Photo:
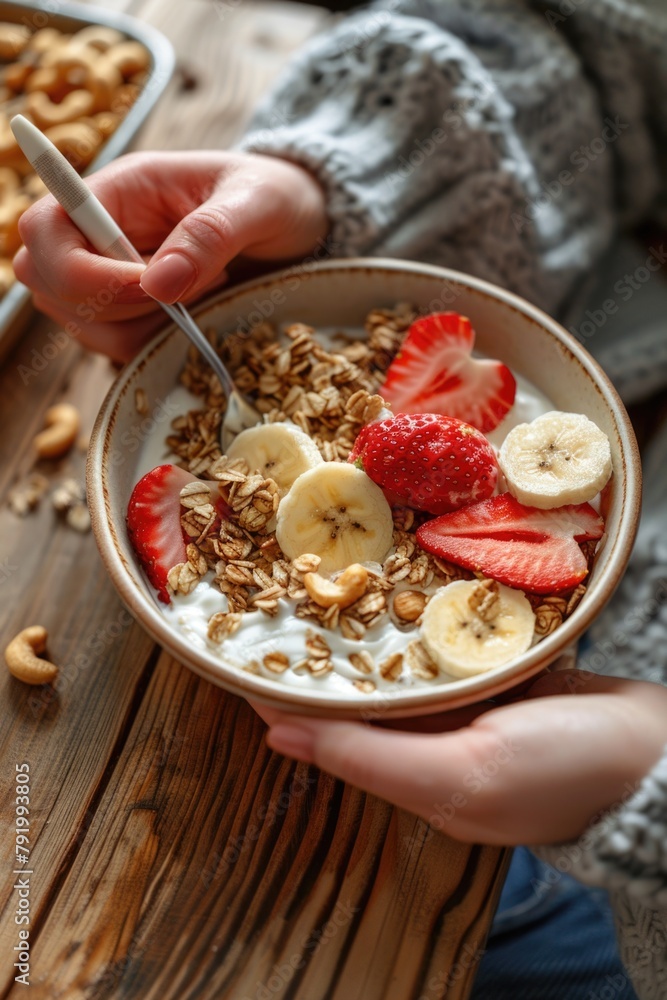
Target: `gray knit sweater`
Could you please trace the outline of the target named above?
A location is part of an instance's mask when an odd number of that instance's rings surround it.
[[[594,264],[619,229],[647,219],[667,227],[667,0],[384,0],[339,22],[304,48],[257,114],[242,148],[294,160],[316,173],[325,190],[339,255],[385,255],[424,260],[473,273],[516,292],[572,324],[579,317]],[[641,1000],[664,1000],[667,996],[667,750],[636,793],[574,844],[542,849],[543,857],[588,883],[611,889],[623,959]],[[613,625],[640,611],[640,629],[628,627],[605,660],[601,672],[667,682],[667,433],[661,434],[649,459],[644,517],[633,563],[613,603],[593,628],[593,651],[613,633]],[[607,369],[628,398],[667,384],[667,331],[663,325],[612,346],[597,338]],[[591,652],[580,665],[598,668]]]

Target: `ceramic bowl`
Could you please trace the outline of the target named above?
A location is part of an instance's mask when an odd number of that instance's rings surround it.
[[[268,317],[274,323],[299,320],[317,327],[360,327],[369,310],[407,300],[426,312],[454,309],[470,318],[477,333],[476,349],[501,360],[547,395],[558,410],[584,412],[610,437],[614,474],[605,495],[606,536],[597,553],[584,598],[571,616],[553,633],[506,666],[473,677],[436,685],[345,697],[318,689],[301,690],[233,667],[211,651],[197,649],[165,619],[130,547],[125,526],[126,505],[137,478],[139,445],[155,424],[165,437],[169,427],[164,401],[176,384],[189,344],[173,326],[167,327],[122,371],[103,403],[90,443],[87,477],[93,528],[102,559],[121,598],[143,627],[176,658],[208,680],[242,696],[293,712],[342,718],[411,716],[449,709],[498,695],[541,671],[572,645],[608,602],[627,564],[636,531],[640,504],[640,465],[634,434],[620,399],[596,362],[556,321],[513,294],[464,274],[424,264],[382,259],[356,259],[324,262],[267,276],[215,295],[195,311],[201,326],[228,332]],[[149,399],[149,417],[139,417],[135,404],[135,389],[142,388]]]

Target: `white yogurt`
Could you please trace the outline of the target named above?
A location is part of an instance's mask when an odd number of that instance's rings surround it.
[[[352,681],[367,677],[354,669],[349,659],[349,653],[367,650],[378,665],[394,653],[404,652],[411,641],[419,638],[419,629],[413,626],[397,627],[388,614],[359,641],[345,639],[339,630],[323,630],[315,622],[298,618],[294,614],[295,601],[280,599],[278,614],[273,618],[260,611],[243,615],[239,629],[218,645],[207,637],[208,621],[214,613],[227,611],[227,598],[212,584],[213,574],[209,572],[189,595],[174,595],[170,605],[159,604],[160,610],[172,627],[184,634],[194,648],[207,651],[242,670],[256,660],[259,674],[279,684],[305,689],[326,690],[337,696],[362,701],[367,696],[354,687]],[[497,450],[511,429],[520,423],[530,421],[554,408],[550,400],[521,376],[516,376],[517,390],[513,407],[501,424],[486,436]],[[305,641],[309,630],[322,634],[331,650],[333,670],[324,676],[314,677],[304,668],[289,667],[282,675],[269,672],[262,664],[263,656],[278,651],[285,653],[293,666],[307,657]],[[144,443],[137,471],[137,479],[157,465],[175,459],[166,448],[164,426]],[[402,675],[395,681],[384,680],[376,669],[370,677],[380,691],[411,687],[430,687],[435,684],[452,682],[453,678],[443,673],[433,680],[416,678],[404,663]],[[170,413],[182,413],[201,407],[201,401],[180,385],[166,398]],[[418,587],[426,593],[434,593],[441,584],[436,581],[428,588]],[[401,583],[395,589],[394,594],[411,586]]]

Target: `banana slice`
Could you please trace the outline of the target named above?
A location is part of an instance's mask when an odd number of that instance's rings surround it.
[[[510,431],[501,447],[498,460],[510,492],[523,504],[545,509],[590,501],[604,487],[612,472],[611,452],[608,437],[592,421],[582,414],[551,411],[528,423],[520,424]]]
[[[421,641],[432,658],[444,672],[457,677],[469,677],[501,666],[527,650],[531,645],[534,631],[535,617],[530,604],[524,594],[491,580],[464,580],[454,582],[444,587],[433,596],[424,610],[420,634]]]
[[[285,495],[299,476],[310,469],[323,464],[324,460],[312,439],[294,424],[284,423],[275,423],[262,425],[241,431],[227,450],[228,457],[234,459],[241,458],[246,461],[252,472],[258,472],[266,478],[272,478],[276,483],[281,496]]]
[[[299,476],[278,506],[276,538],[285,555],[292,560],[307,552],[321,556],[320,572],[330,573],[355,563],[382,562],[391,548],[393,540],[393,521],[391,509],[381,490],[363,471],[348,463],[325,462]]]

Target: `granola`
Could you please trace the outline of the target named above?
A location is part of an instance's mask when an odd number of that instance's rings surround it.
[[[393,548],[382,564],[372,565],[354,581],[358,594],[343,586],[339,597],[335,582],[319,575],[320,557],[309,552],[289,560],[275,539],[276,513],[281,496],[276,481],[221,453],[218,435],[227,402],[216,377],[192,348],[180,381],[202,401],[202,406],[176,418],[166,442],[184,469],[210,482],[189,483],[181,492],[181,526],[188,539],[187,561],[172,568],[168,581],[173,594],[189,595],[206,574],[226,600],[225,610],[214,613],[208,621],[208,639],[217,645],[236,632],[249,616],[275,618],[286,604],[292,615],[308,625],[300,658],[275,649],[244,668],[277,676],[287,672],[321,678],[333,671],[331,636],[335,633],[360,647],[347,655],[350,685],[368,695],[383,685],[436,680],[440,670],[417,637],[422,615],[433,593],[448,583],[475,578],[475,574],[421,549],[415,531],[430,515],[399,505],[393,506]],[[260,323],[247,335],[229,336],[218,346],[214,332],[207,334],[230,369],[240,390],[251,399],[268,424],[289,420],[312,438],[325,462],[345,462],[362,427],[379,417],[385,404],[378,390],[415,314],[409,306],[371,311],[366,321],[367,340],[361,341],[341,333],[329,349],[317,340],[313,328],[297,322],[287,327],[282,337],[270,323]],[[573,611],[586,589],[583,583],[568,595],[527,595],[536,616],[536,636],[548,636]],[[365,642],[382,622],[391,622],[397,631],[415,634],[402,652],[372,653]],[[480,617],[493,616],[498,585],[486,580],[478,585],[471,599]],[[590,566],[596,543],[582,545]]]

